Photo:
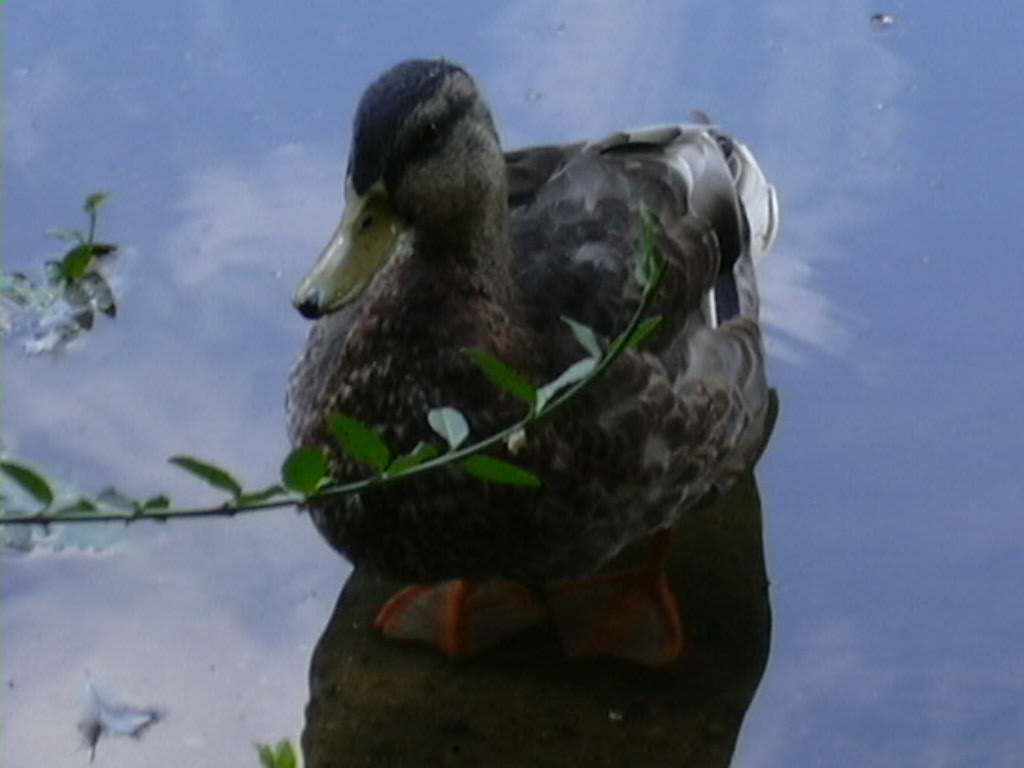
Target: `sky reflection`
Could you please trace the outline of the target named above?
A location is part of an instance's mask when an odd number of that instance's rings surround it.
[[[82,195],[99,188],[113,192],[99,234],[124,244],[122,313],[58,359],[26,359],[8,345],[4,371],[4,444],[10,453],[42,463],[89,491],[115,482],[134,494],[165,490],[182,502],[215,499],[164,460],[187,451],[229,465],[254,486],[272,479],[284,450],[283,385],[307,327],[289,306],[290,292],[336,223],[352,106],[378,71],[406,56],[448,54],[478,74],[510,145],[590,136],[630,126],[686,119],[691,108],[702,108],[753,147],[780,191],[784,228],[761,276],[783,414],[761,476],[775,624],[770,667],[741,735],[737,765],[1015,765],[1024,749],[1024,616],[1018,592],[1024,564],[1019,457],[1024,454],[1019,332],[1021,160],[1014,154],[1021,120],[1010,99],[1024,70],[1024,14],[898,2],[894,27],[871,27],[873,9],[856,0],[814,4],[790,0],[755,12],[740,4],[510,0],[493,6],[349,3],[312,12],[293,4],[194,2],[142,7],[124,0],[82,5],[43,1],[5,4],[5,269],[33,269],[61,250],[43,231],[78,221]],[[308,655],[348,570],[303,520],[287,512],[241,521],[130,528],[99,553],[80,550],[5,556],[4,568],[5,765],[82,765],[74,724],[87,671],[129,701],[165,707],[170,714],[142,740],[100,743],[102,765],[256,764],[249,742],[299,735]]]

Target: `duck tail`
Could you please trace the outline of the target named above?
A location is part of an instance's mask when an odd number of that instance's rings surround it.
[[[733,178],[733,184],[746,216],[751,243],[750,256],[755,263],[767,254],[775,238],[779,225],[779,210],[775,187],[770,184],[751,150],[745,144],[722,132],[719,127],[705,111],[693,110],[691,114],[694,124],[708,131],[718,144],[727,162]]]
[[[727,160],[733,175],[735,187],[743,207],[750,230],[751,257],[755,264],[767,254],[776,236],[779,225],[779,211],[775,187],[768,180],[750,149],[742,143],[730,138],[731,147],[725,148]]]
[[[757,263],[768,253],[776,236],[779,224],[779,211],[775,187],[770,184],[753,154],[746,145],[711,128],[711,133],[716,140],[727,162],[741,213],[742,240],[745,244],[739,256],[730,269],[719,276],[712,292],[713,323],[717,325],[737,315],[757,320],[761,311],[756,271]]]

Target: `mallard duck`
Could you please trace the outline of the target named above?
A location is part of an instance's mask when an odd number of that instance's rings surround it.
[[[346,497],[311,504],[311,518],[328,542],[356,565],[411,584],[383,608],[376,623],[388,637],[427,641],[452,654],[474,652],[551,613],[570,657],[610,655],[653,666],[673,661],[682,649],[682,626],[662,569],[669,529],[690,509],[751,465],[763,444],[771,409],[765,375],[754,264],[771,246],[778,220],[775,194],[749,150],[706,121],[622,132],[597,140],[503,152],[491,113],[471,75],[446,59],[400,62],[370,85],[356,109],[340,225],[294,296],[295,307],[315,322],[288,388],[289,431],[292,444],[320,446],[331,454],[333,479],[345,482],[367,476],[368,468],[337,451],[326,417],[339,412],[371,426],[399,453],[436,439],[425,414],[440,405],[459,409],[479,439],[521,419],[525,405],[490,383],[465,350],[482,349],[541,386],[585,355],[565,316],[610,339],[623,330],[642,296],[634,274],[642,207],[650,212],[666,273],[651,311],[664,317],[661,331],[624,356],[567,407],[528,430],[525,439],[492,452],[542,477],[540,489],[488,484],[452,467]],[[652,542],[648,566],[609,574],[601,570],[625,546],[645,538]]]

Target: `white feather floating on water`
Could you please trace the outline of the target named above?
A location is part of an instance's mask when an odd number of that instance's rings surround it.
[[[138,739],[146,730],[164,717],[164,713],[153,707],[135,707],[110,703],[101,696],[93,682],[89,679],[86,683],[86,694],[87,700],[85,712],[77,726],[90,750],[90,763],[94,760],[97,743],[104,734],[127,736]]]

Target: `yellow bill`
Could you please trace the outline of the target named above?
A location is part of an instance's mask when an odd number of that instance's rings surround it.
[[[300,284],[293,298],[293,304],[305,317],[314,318],[333,312],[355,301],[389,259],[395,248],[402,229],[401,223],[390,205],[382,185],[374,185],[363,198],[356,194],[350,183],[346,187],[346,203],[341,222],[310,272]]]

